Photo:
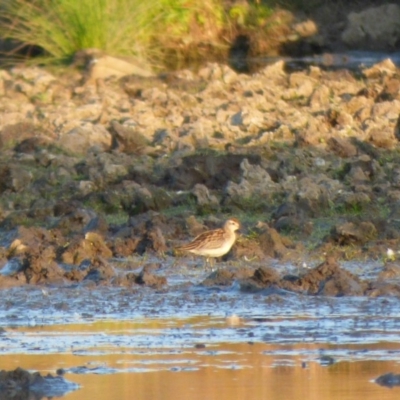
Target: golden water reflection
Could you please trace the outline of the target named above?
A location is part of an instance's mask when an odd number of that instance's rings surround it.
[[[150,399],[181,400],[207,399],[211,400],[254,399],[287,400],[294,399],[355,400],[398,399],[400,395],[400,388],[389,389],[379,386],[371,381],[380,375],[389,372],[400,373],[400,366],[394,362],[376,362],[372,361],[350,362],[340,362],[327,367],[322,366],[316,361],[312,361],[303,366],[300,357],[288,357],[284,360],[278,360],[274,357],[263,354],[267,346],[263,344],[220,344],[218,356],[200,350],[181,354],[185,360],[190,360],[190,366],[197,368],[189,371],[181,370],[173,371],[180,365],[172,363],[175,367],[164,365],[165,356],[133,355],[79,356],[70,354],[52,355],[9,355],[0,357],[2,368],[10,370],[19,366],[27,369],[53,372],[58,368],[66,368],[85,365],[89,367],[102,364],[118,368],[134,365],[153,359],[155,371],[106,374],[102,375],[90,374],[65,374],[66,378],[82,385],[82,389],[64,396],[69,400],[85,400],[91,397],[98,400],[113,399],[125,399],[146,400]],[[179,359],[179,355],[175,354],[168,359]],[[284,361],[292,365],[279,365]],[[188,364],[182,364],[183,369]]]
[[[59,368],[66,369],[81,366],[92,368],[98,366],[113,368],[121,372],[101,374],[77,374],[67,373],[64,378],[82,385],[81,389],[66,395],[65,400],[84,400],[91,398],[98,400],[123,399],[147,400],[151,399],[174,400],[223,400],[246,399],[292,400],[377,400],[397,400],[400,396],[400,388],[387,389],[376,384],[371,381],[386,372],[400,373],[400,365],[395,361],[341,361],[329,366],[322,366],[315,356],[322,347],[328,353],[336,346],[329,344],[325,345],[309,343],[304,343],[280,345],[264,343],[220,343],[203,348],[190,347],[174,348],[128,348],[110,347],[102,355],[103,348],[84,354],[73,350],[58,354],[13,354],[0,356],[1,369],[13,369],[17,367],[53,373]],[[395,352],[399,352],[399,345],[390,343],[379,343],[360,347],[355,345],[341,346],[344,350],[369,350],[384,349]],[[82,329],[83,333],[90,331],[107,331],[104,322],[96,325],[73,325],[62,327],[65,331],[76,332]],[[63,329],[59,326],[40,328],[17,328],[27,334],[42,331],[59,332]],[[109,323],[109,329],[123,333],[131,330],[132,324],[119,325],[114,323]],[[153,328],[158,329],[164,322],[153,322]],[[133,324],[137,327],[141,324]]]

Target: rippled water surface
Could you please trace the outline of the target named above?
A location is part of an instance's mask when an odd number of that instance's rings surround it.
[[[275,57],[257,58],[249,59],[248,62],[258,65],[264,61],[267,65],[273,63],[279,60],[283,60],[288,67],[294,69],[303,69],[307,68],[311,65],[321,66],[330,69],[344,69],[357,70],[361,68],[369,67],[386,59],[391,59],[394,64],[398,66],[400,65],[400,52],[395,52],[389,53],[385,52],[365,51],[348,51],[344,53],[327,53],[319,55],[299,57]]]
[[[0,360],[2,369],[22,368],[54,373],[58,369],[63,369],[65,378],[81,385],[80,389],[65,395],[66,399],[143,399],[289,399],[396,399],[400,396],[400,388],[389,389],[375,384],[374,379],[387,372],[400,373],[400,300],[396,298],[336,298],[303,296],[289,293],[271,294],[264,292],[253,294],[241,293],[237,283],[228,288],[204,288],[198,285],[206,275],[202,269],[191,265],[176,267],[170,265],[158,273],[168,276],[168,289],[157,291],[147,288],[130,289],[101,287],[96,288],[74,287],[52,288],[26,287],[3,290],[0,305],[0,325],[4,330],[0,335]],[[379,273],[379,264],[354,264],[344,266],[361,277],[372,277]],[[283,272],[291,272],[292,266],[275,266]]]

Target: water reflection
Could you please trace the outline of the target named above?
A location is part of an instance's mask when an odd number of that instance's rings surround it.
[[[322,366],[317,354],[334,354],[336,348],[330,344],[325,346],[297,344],[288,346],[272,345],[265,343],[221,343],[217,345],[203,348],[167,349],[141,349],[113,352],[84,355],[71,353],[58,354],[4,355],[0,357],[2,368],[11,369],[21,366],[26,369],[53,372],[59,368],[66,370],[65,378],[82,385],[82,389],[64,396],[69,400],[81,400],[91,398],[102,399],[125,399],[146,400],[150,399],[179,400],[209,399],[213,400],[252,399],[290,400],[307,399],[342,400],[399,399],[400,388],[388,389],[375,384],[372,380],[387,372],[399,373],[400,367],[396,361],[373,361],[368,356],[362,361],[339,361],[329,366]],[[355,351],[367,354],[380,346],[371,346],[343,348],[342,351]],[[382,345],[389,351],[399,351],[399,345],[386,343]],[[89,373],[72,373],[73,368],[85,366]]]
[[[220,291],[204,296],[204,292],[188,291],[183,295],[179,293],[152,293],[144,299],[127,291],[118,291],[107,288],[89,292],[76,289],[70,302],[71,292],[50,290],[44,307],[41,292],[25,289],[6,292],[12,308],[0,304],[0,326],[5,329],[0,335],[0,356],[1,368],[11,370],[20,367],[45,373],[63,369],[67,380],[80,384],[82,388],[66,395],[66,399],[160,399],[167,400],[268,398],[272,400],[285,399],[347,399],[351,400],[396,399],[400,396],[400,386],[389,390],[371,381],[388,372],[399,373],[400,332],[399,300],[395,298],[376,299],[364,298],[333,298],[302,296],[281,296],[243,295],[234,290]],[[59,309],[60,300],[67,306]],[[31,308],[25,308],[29,299]]]
[[[250,66],[254,65],[259,66],[271,64],[280,60],[284,61],[289,70],[302,70],[309,67],[311,65],[329,69],[344,69],[357,70],[361,68],[370,67],[373,65],[386,59],[391,59],[396,66],[400,65],[400,52],[389,53],[369,51],[348,51],[344,53],[332,53],[317,54],[312,56],[294,57],[282,57],[248,58],[247,61]],[[243,65],[244,59],[240,60]]]

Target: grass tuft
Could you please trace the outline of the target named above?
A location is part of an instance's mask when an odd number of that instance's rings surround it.
[[[60,62],[71,60],[74,54],[81,50],[95,48],[112,55],[134,56],[140,59],[157,60],[165,56],[169,49],[181,50],[201,43],[216,44],[226,21],[221,3],[217,0],[204,0],[200,2],[193,0],[66,0],[8,0],[0,4],[0,38],[42,48],[49,59]]]
[[[1,4],[1,18],[3,22],[0,26],[0,34],[3,38],[41,47],[45,51],[46,55],[57,61],[64,61],[69,59],[79,50],[90,48],[99,48],[111,54],[122,54],[141,55],[149,41],[151,32],[150,23],[154,21],[152,6],[152,1],[145,2],[137,0],[88,0],[84,1],[70,0],[38,0],[34,1],[20,0],[9,0]]]

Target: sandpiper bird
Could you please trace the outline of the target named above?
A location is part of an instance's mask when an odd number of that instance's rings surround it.
[[[178,247],[177,250],[182,251],[187,251],[200,256],[206,257],[206,266],[210,259],[211,258],[220,257],[229,252],[236,239],[236,232],[240,227],[240,222],[235,218],[230,218],[225,223],[223,227],[219,229],[206,231],[197,236],[193,241],[185,245]]]

